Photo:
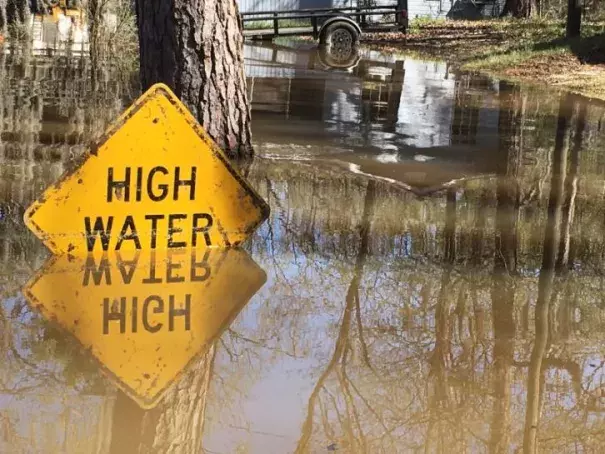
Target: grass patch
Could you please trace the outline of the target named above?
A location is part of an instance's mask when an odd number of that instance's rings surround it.
[[[527,50],[514,50],[506,52],[484,55],[479,58],[473,59],[462,65],[463,69],[472,70],[486,69],[497,70],[504,70],[518,65],[527,63],[535,59],[543,58],[551,56],[557,56],[565,54],[565,51],[561,49],[554,49],[552,50],[537,51]]]

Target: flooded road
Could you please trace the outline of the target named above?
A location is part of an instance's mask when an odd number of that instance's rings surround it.
[[[605,106],[580,97],[453,72],[446,63],[380,55],[369,51],[336,61],[307,46],[248,45],[245,50],[257,159],[242,171],[271,207],[271,218],[240,251],[221,253],[182,252],[168,257],[122,256],[88,262],[54,260],[22,223],[23,211],[137,95],[135,77],[110,74],[92,91],[87,65],[78,61],[3,55],[0,102],[3,115],[0,150],[0,423],[0,453],[329,453],[511,453],[515,452],[600,453],[605,449],[605,319],[604,280]]]

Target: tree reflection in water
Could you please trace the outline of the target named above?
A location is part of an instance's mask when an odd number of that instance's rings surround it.
[[[26,306],[18,290],[45,258],[45,252],[21,224],[22,209],[48,184],[54,181],[95,132],[127,103],[129,90],[119,91],[111,105],[92,111],[65,95],[52,104],[3,86],[0,182],[0,276],[3,373],[0,384],[9,404],[0,406],[7,447],[42,445],[42,436],[24,435],[25,414],[32,434],[49,432],[47,446],[98,446],[118,452],[127,445],[127,435],[136,434],[130,452],[161,451],[177,433],[183,446],[198,447],[202,428],[209,452],[235,452],[239,444],[255,452],[272,445],[279,452],[322,452],[330,447],[345,452],[599,452],[605,444],[603,314],[603,194],[603,107],[568,94],[557,100],[533,88],[499,84],[496,107],[476,106],[482,96],[471,93],[486,83],[459,75],[451,129],[459,144],[478,144],[484,114],[496,119],[497,141],[485,153],[497,172],[419,197],[382,181],[303,162],[256,160],[247,171],[250,179],[272,207],[272,217],[247,246],[255,260],[268,272],[268,283],[226,332],[184,387],[162,408],[143,415],[124,395],[118,395],[73,345]],[[355,134],[398,134],[391,106],[386,121],[363,115]],[[160,433],[158,426],[181,401],[192,405],[181,405],[182,424]],[[86,414],[76,434],[65,430],[71,411]],[[3,69],[8,80],[27,68],[5,62]],[[67,394],[75,401],[48,404],[47,398]],[[56,66],[47,72],[66,79]],[[361,92],[360,103],[374,102]]]

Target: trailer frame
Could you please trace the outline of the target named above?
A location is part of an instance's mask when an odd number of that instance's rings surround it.
[[[344,27],[352,33],[351,26],[356,30],[356,36],[352,36],[354,42],[358,42],[362,34],[366,32],[397,31],[407,33],[408,25],[407,0],[397,0],[387,5],[360,6],[302,9],[294,11],[290,10],[268,10],[240,13],[245,37],[255,39],[272,39],[279,36],[300,36],[309,35],[323,44],[329,44],[328,27],[332,30]],[[284,26],[283,21],[298,22],[310,22],[309,26],[293,27]],[[247,28],[246,24],[269,23],[273,26]],[[369,21],[367,19],[376,16],[394,19],[386,21]]]

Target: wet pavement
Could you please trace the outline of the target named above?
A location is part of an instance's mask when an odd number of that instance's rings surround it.
[[[447,63],[384,55],[365,50],[358,55],[330,57],[307,45],[246,45],[246,67],[257,159],[243,171],[272,209],[271,218],[240,251],[227,254],[184,253],[168,257],[109,257],[107,262],[68,262],[53,259],[22,223],[23,211],[137,95],[135,77],[110,74],[92,91],[87,66],[78,60],[1,56],[0,230],[0,452],[21,453],[323,453],[434,453],[493,452],[600,453],[605,449],[605,340],[604,287],[605,105],[591,100],[538,87],[520,86],[452,71]]]

